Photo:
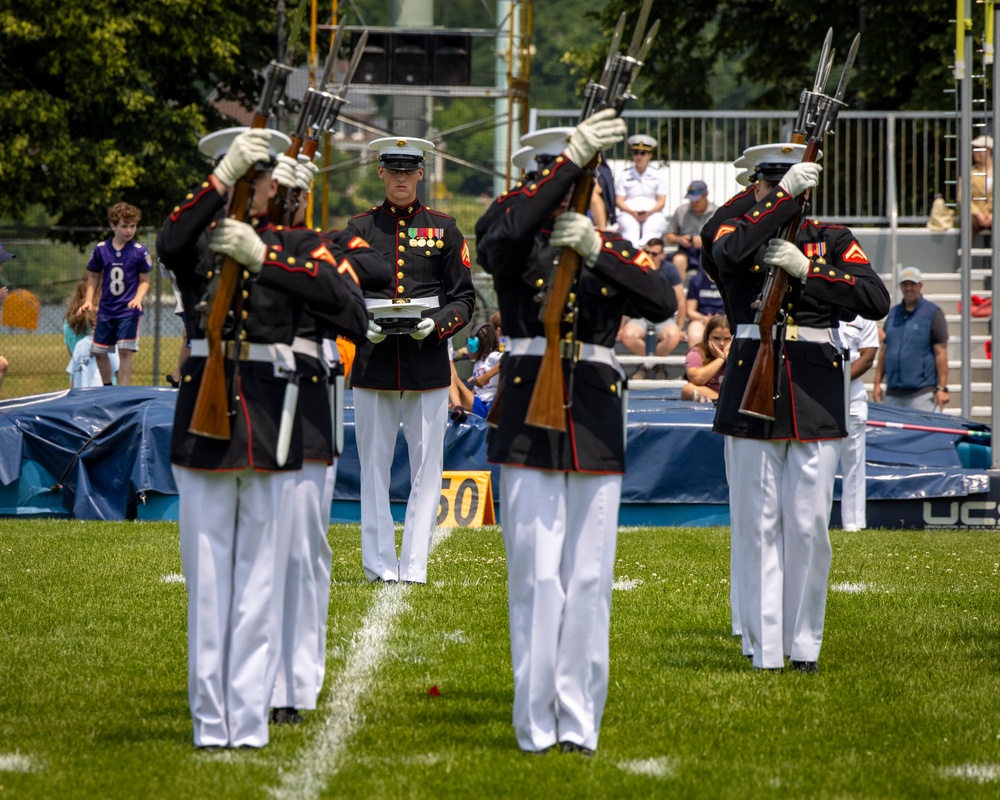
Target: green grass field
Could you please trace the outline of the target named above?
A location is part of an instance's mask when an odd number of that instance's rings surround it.
[[[523,756],[517,748],[510,723],[512,692],[507,630],[504,552],[498,529],[455,529],[432,553],[427,587],[371,587],[362,580],[358,526],[331,527],[334,562],[327,677],[320,708],[300,726],[272,729],[272,743],[263,750],[204,754],[193,750],[186,698],[185,596],[175,524],[0,519],[0,798],[490,798],[494,797],[859,798],[996,798],[1000,791],[1000,538],[986,532],[833,532],[834,556],[826,635],[818,675],[753,673],[728,629],[728,529],[622,529],[612,623],[611,685],[599,749],[593,759],[569,755]]]
[[[0,354],[4,355],[11,365],[0,392],[0,400],[66,389],[69,385],[69,376],[65,371],[69,358],[63,336],[59,334],[4,334],[0,339]],[[134,356],[132,385],[153,386],[153,336],[141,338],[138,352]],[[163,374],[173,371],[181,343],[180,337],[162,337],[161,342],[159,379],[158,385],[165,385]]]

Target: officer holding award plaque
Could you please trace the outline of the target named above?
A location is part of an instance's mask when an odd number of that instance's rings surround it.
[[[435,146],[425,139],[392,136],[373,140],[369,146],[378,152],[378,175],[387,188],[383,203],[351,219],[345,230],[359,236],[396,265],[395,280],[378,292],[364,293],[370,319],[367,341],[358,348],[351,376],[355,403],[355,428],[361,472],[362,565],[369,581],[425,583],[427,559],[439,503],[448,397],[451,375],[446,341],[470,321],[475,301],[468,244],[452,217],[421,205],[415,191],[424,174],[424,154]],[[397,555],[389,495],[390,473],[400,417],[409,454],[411,489],[407,503],[401,552]]]

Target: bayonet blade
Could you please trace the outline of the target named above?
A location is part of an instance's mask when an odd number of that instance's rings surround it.
[[[342,43],[348,17],[344,15],[335,32],[320,81],[317,85],[321,91],[325,90],[326,85],[330,82],[337,59]]]
[[[347,68],[341,88],[337,95],[342,99],[346,99],[346,95],[348,88],[352,81],[364,52],[368,36],[368,30],[363,31]]]
[[[285,65],[292,65],[295,56],[294,52],[301,30],[307,4],[310,0],[302,0],[296,10],[289,32],[285,47]]]
[[[640,47],[643,41],[651,9],[652,0],[644,0],[627,55],[634,59],[636,58]]]
[[[829,62],[832,43],[833,30],[831,26],[827,31],[818,61],[816,74],[814,80],[813,92],[817,94],[821,93],[825,86],[826,78],[824,77],[825,65]]]
[[[646,58],[660,26],[660,21],[658,18],[651,26],[641,47],[637,56],[637,60],[640,65],[645,63]]]
[[[859,48],[860,38],[860,34],[856,34],[851,46],[842,71],[834,99],[838,102],[842,102],[846,91],[846,85],[856,57]]]
[[[626,13],[622,12],[619,17],[614,30],[605,63],[600,80],[602,85],[606,85],[607,81],[609,77],[614,58],[617,53],[623,35],[627,17]]]

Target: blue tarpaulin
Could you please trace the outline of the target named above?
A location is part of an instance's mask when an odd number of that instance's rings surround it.
[[[176,495],[169,463],[169,446],[176,390],[142,387],[100,388],[67,391],[0,402],[0,514],[68,514],[76,518],[117,520],[132,516],[147,494]],[[677,401],[675,391],[643,390],[629,393],[627,472],[623,486],[623,504],[728,504],[722,437],[711,432],[713,405]],[[961,434],[933,434],[889,428],[868,428],[868,496],[870,500],[953,497],[985,492],[990,484],[986,470],[964,468],[956,448]],[[448,424],[445,443],[445,470],[494,469],[494,492],[499,488],[499,471],[486,463],[486,424],[472,415],[464,425]],[[352,393],[346,397],[345,452],[339,461],[335,500],[356,502],[360,496],[358,457],[354,437]],[[870,404],[873,420],[948,428],[986,430],[986,426],[959,419]],[[409,492],[409,469],[405,443],[400,430],[391,477],[390,498],[404,502]]]

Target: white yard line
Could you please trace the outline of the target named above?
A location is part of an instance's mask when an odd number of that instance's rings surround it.
[[[36,766],[35,762],[31,756],[16,751],[13,753],[0,753],[0,772],[30,772],[35,770]]]
[[[665,756],[638,760],[621,761],[617,763],[618,768],[625,772],[635,775],[643,775],[648,777],[661,778],[673,777],[677,770],[677,759]]]
[[[306,800],[320,797],[331,777],[339,770],[347,742],[364,721],[359,709],[361,699],[370,694],[373,681],[386,654],[397,618],[405,606],[405,599],[412,587],[405,584],[383,584],[376,590],[374,602],[352,644],[344,668],[330,684],[325,704],[320,707],[315,715],[321,727],[291,768],[283,773],[279,785],[268,790],[274,800]],[[450,536],[452,529],[436,529],[432,539],[432,551]]]
[[[1000,765],[992,763],[977,764],[973,763],[967,763],[961,765],[942,768],[940,773],[947,778],[954,778],[978,784],[1000,781]]]

